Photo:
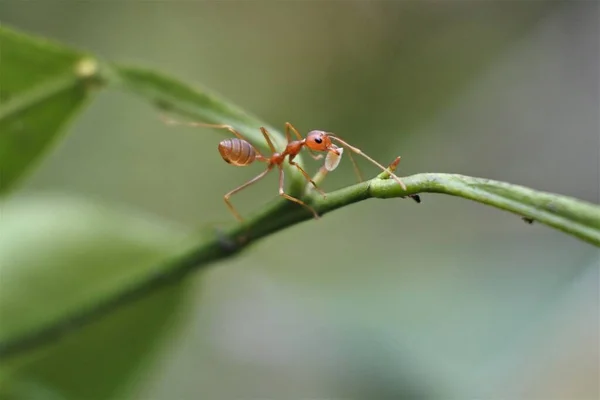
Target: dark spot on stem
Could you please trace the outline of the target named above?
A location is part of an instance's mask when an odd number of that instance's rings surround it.
[[[416,203],[421,203],[421,199],[419,195],[410,195],[409,197],[413,199]]]

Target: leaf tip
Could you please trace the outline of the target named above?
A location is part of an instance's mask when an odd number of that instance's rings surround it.
[[[99,73],[99,66],[97,61],[92,58],[87,57],[82,59],[76,64],[75,68],[75,72],[78,77],[84,79],[89,79],[95,76]]]

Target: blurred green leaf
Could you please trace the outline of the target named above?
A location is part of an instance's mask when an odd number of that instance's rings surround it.
[[[271,152],[264,137],[259,129],[261,126],[267,128],[277,149],[283,150],[287,141],[279,130],[263,122],[256,117],[244,111],[227,100],[202,88],[195,88],[166,75],[152,70],[125,66],[117,66],[115,70],[118,77],[109,80],[118,87],[142,97],[167,113],[174,113],[193,119],[188,122],[199,122],[213,124],[228,124],[243,135],[266,155],[270,156]],[[297,170],[286,163],[284,165],[290,177],[291,186],[289,190],[290,195],[299,194],[303,189],[306,182]],[[225,129],[218,130],[229,137],[234,136]],[[302,166],[302,158],[299,154],[294,160]]]
[[[40,385],[72,398],[104,398],[128,380],[144,357],[149,355],[153,344],[168,327],[170,318],[180,304],[183,293],[180,283],[150,293],[142,301],[122,307],[102,319],[97,318],[83,329],[74,322],[74,316],[122,292],[152,272],[153,267],[183,248],[189,236],[180,230],[142,216],[117,213],[94,204],[50,197],[31,200],[21,199],[2,205],[2,223],[0,227],[0,274],[3,280],[0,295],[0,343],[3,351],[10,351],[15,339],[25,339],[20,355],[2,363],[5,395],[16,387],[22,391],[25,380],[36,387]],[[45,334],[53,336],[49,347],[40,347],[33,352],[27,351],[35,341],[35,332],[52,324],[56,327]],[[80,329],[73,335],[60,336],[76,328]]]
[[[46,41],[17,33],[5,27],[0,27],[0,195],[12,187],[54,141],[69,119],[79,110],[90,93],[89,89],[97,70],[96,63],[82,54]]]
[[[266,127],[273,138],[276,146],[285,147],[286,140],[280,131],[270,126],[238,107],[228,100],[221,98],[203,88],[196,88],[156,71],[134,67],[121,66],[116,69],[120,79],[119,83],[127,90],[143,97],[166,111],[194,118],[191,122],[200,122],[214,124],[229,124],[249,139],[258,147],[270,152],[266,142],[259,129],[262,126]],[[222,129],[222,133],[232,136],[227,130]]]

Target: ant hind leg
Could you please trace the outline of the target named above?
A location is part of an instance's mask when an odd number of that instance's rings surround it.
[[[224,200],[226,204],[229,209],[239,222],[243,222],[243,219],[233,206],[229,199],[232,195],[253,184],[267,175],[267,173],[271,171],[272,167],[268,167],[265,171],[243,184],[224,195]]]
[[[265,158],[257,148],[250,143],[252,142],[230,125],[224,124],[211,124],[199,122],[195,122],[181,121],[169,118],[164,115],[161,115],[161,119],[165,124],[174,125],[179,125],[191,127],[200,127],[220,129],[226,129],[238,138],[247,142],[251,145],[259,157],[257,157],[264,160]],[[271,149],[272,148],[272,144],[269,139],[267,139]]]
[[[318,191],[323,197],[327,197],[324,191],[318,187],[314,180],[312,179],[308,173],[295,162],[290,160],[289,163],[300,171],[308,182],[313,185],[314,189]]]
[[[279,170],[279,195],[291,201],[301,205],[303,206],[312,212],[315,219],[319,219],[320,218],[316,210],[302,201],[285,193],[284,188],[283,190],[284,184],[284,174],[283,169],[280,165]]]

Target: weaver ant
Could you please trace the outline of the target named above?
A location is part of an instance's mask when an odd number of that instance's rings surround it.
[[[231,126],[226,124],[209,124],[197,122],[185,122],[177,121],[163,117],[164,123],[183,125],[193,127],[202,127],[222,129],[226,129],[237,137],[223,140],[218,145],[219,152],[224,161],[235,166],[247,166],[258,160],[267,163],[267,169],[255,177],[224,195],[224,200],[227,206],[238,221],[243,222],[243,219],[230,202],[230,196],[255,183],[264,177],[276,166],[279,170],[279,195],[306,208],[312,212],[315,219],[320,218],[316,210],[301,200],[287,194],[284,190],[284,176],[283,165],[287,156],[289,164],[297,168],[307,181],[311,183],[318,192],[325,196],[325,194],[302,167],[293,160],[305,146],[315,160],[320,160],[324,156],[314,152],[328,152],[323,167],[326,171],[332,171],[338,166],[344,149],[331,142],[336,141],[353,152],[363,156],[397,181],[405,191],[406,185],[393,173],[391,169],[387,169],[357,148],[352,146],[331,133],[319,130],[311,130],[304,139],[295,127],[287,121],[285,125],[285,133],[287,141],[285,149],[281,152],[277,152],[274,146],[269,133],[265,127],[259,127],[272,153],[270,156],[265,156],[242,135]],[[361,181],[363,181],[355,161],[350,154],[350,157],[356,173]],[[296,136],[297,140],[292,139],[292,133]]]

